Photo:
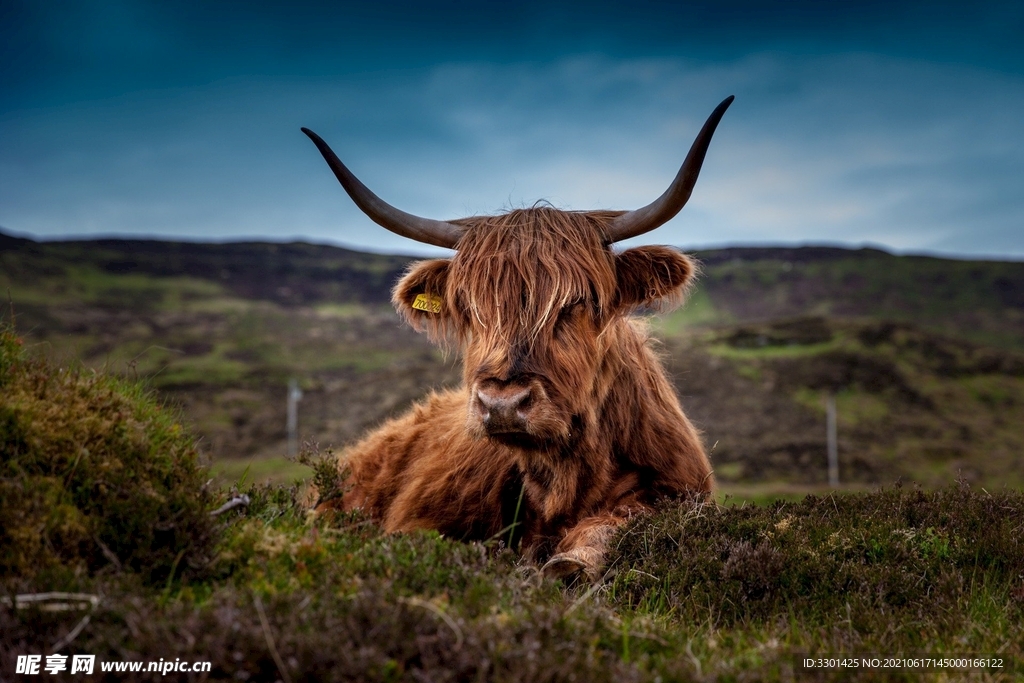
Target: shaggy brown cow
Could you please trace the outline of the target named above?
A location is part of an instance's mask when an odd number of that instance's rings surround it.
[[[641,324],[627,315],[634,310],[681,301],[695,272],[693,261],[668,247],[646,246],[614,253],[611,243],[650,231],[672,218],[689,198],[714,131],[733,97],[729,97],[708,118],[671,187],[654,203],[633,212],[570,212],[542,206],[444,223],[412,216],[386,204],[360,183],[317,135],[304,128],[358,207],[382,227],[419,241],[456,250],[454,258],[416,262],[394,288],[393,304],[408,323],[440,343],[457,343],[464,358],[463,387],[430,395],[403,417],[389,421],[345,452],[350,488],[340,503],[347,509],[360,508],[382,523],[387,532],[432,528],[457,539],[485,539],[508,534],[551,575],[599,574],[607,541],[632,513],[649,508],[658,498],[692,492],[707,495],[713,488],[712,470],[698,434],[685,415]]]

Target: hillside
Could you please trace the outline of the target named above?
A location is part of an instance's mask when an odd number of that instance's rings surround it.
[[[737,248],[691,252],[703,265],[700,283],[688,306],[665,319],[665,330],[815,315],[880,318],[911,323],[930,330],[990,345],[1024,350],[1024,262],[970,261],[918,256],[896,256],[876,249],[802,248]],[[36,242],[0,234],[0,285],[10,288],[25,315],[64,304],[87,304],[141,314],[174,303],[176,288],[184,298],[220,295],[274,303],[289,308],[330,304],[387,304],[393,280],[415,259],[409,257],[372,254],[323,245],[243,242],[220,244],[111,239],[55,242]]]
[[[721,482],[732,486],[770,482],[801,486],[825,482],[824,395],[837,393],[842,482],[867,485],[903,479],[937,486],[961,476],[984,485],[1022,485],[1024,437],[1016,426],[1024,422],[1024,264],[895,256],[872,249],[720,249],[696,254],[704,264],[700,283],[686,306],[654,321],[687,412],[703,430]],[[283,461],[285,384],[297,378],[305,394],[300,406],[300,437],[340,447],[386,416],[396,414],[431,388],[458,383],[458,358],[444,357],[400,322],[387,303],[390,285],[411,260],[306,244],[201,244],[119,240],[41,243],[0,236],[0,287],[10,290],[19,330],[37,353],[66,358],[145,380],[167,399],[183,406],[209,455],[235,473],[251,465],[255,474],[303,472]]]
[[[704,430],[720,482],[783,481],[808,484],[826,481],[825,396],[836,395],[841,482],[874,484],[905,480],[932,487],[961,478],[988,486],[1024,486],[1024,360],[1024,354],[1000,350],[934,334],[904,323],[813,317],[731,327],[667,340],[668,363],[689,416]]]
[[[694,252],[704,265],[698,292],[688,306],[669,318],[667,323],[727,324],[815,315],[820,316],[863,317],[904,322],[946,335],[960,337],[984,344],[1024,351],[1024,262],[968,261],[919,256],[897,256],[875,249],[847,249],[816,247],[794,248],[740,248]]]
[[[309,514],[309,495],[298,486],[245,486],[228,490],[210,486],[192,434],[138,382],[33,357],[10,325],[0,325],[0,678],[39,675],[45,652],[47,675],[78,680],[66,667],[72,653],[94,656],[96,681],[151,681],[173,672],[178,680],[302,681],[605,681],[920,680],[923,670],[943,680],[1019,680],[1022,658],[1024,547],[1019,533],[1024,497],[1020,491],[987,491],[961,482],[932,492],[898,485],[872,492],[817,496],[763,506],[718,505],[689,497],[663,501],[656,512],[634,515],[611,542],[607,568],[596,584],[547,577],[499,537],[469,543],[425,529],[390,535],[358,512]],[[322,490],[345,485],[333,461],[306,454]],[[859,330],[867,345],[914,343],[910,331]],[[761,330],[767,336],[812,328],[820,339],[822,325],[803,323]],[[745,333],[719,340],[729,348],[744,348]],[[849,347],[849,330],[835,330],[832,342]],[[986,358],[960,354],[965,369]],[[823,661],[849,657],[857,667]]]

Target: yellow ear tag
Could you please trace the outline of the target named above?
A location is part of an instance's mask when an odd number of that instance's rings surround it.
[[[432,313],[440,313],[443,301],[441,297],[431,294],[418,294],[412,304],[412,308]]]

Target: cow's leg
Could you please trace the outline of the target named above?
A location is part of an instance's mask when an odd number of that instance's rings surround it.
[[[604,568],[606,551],[609,543],[621,525],[627,521],[628,513],[622,514],[606,514],[589,517],[582,520],[568,532],[555,549],[555,552],[542,568],[543,573],[547,576],[555,578],[569,578],[583,573],[592,581],[599,579]]]

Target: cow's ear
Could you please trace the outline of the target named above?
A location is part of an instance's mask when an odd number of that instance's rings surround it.
[[[617,303],[620,310],[641,307],[662,308],[679,304],[684,298],[697,272],[697,265],[691,258],[671,248],[662,246],[645,246],[624,251],[616,256],[617,292]]]
[[[450,261],[446,259],[420,261],[413,264],[405,275],[399,281],[392,292],[392,302],[402,317],[415,329],[421,332],[426,331],[432,335],[440,334],[448,323],[449,312],[445,298]]]

